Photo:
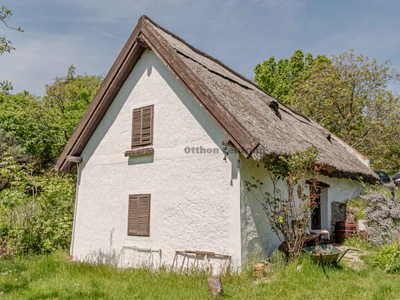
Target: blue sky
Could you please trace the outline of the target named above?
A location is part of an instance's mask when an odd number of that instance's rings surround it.
[[[264,1],[254,0],[201,1],[171,0],[167,1],[121,0],[106,1],[98,0],[0,0],[0,4],[9,7],[14,13],[9,25],[23,28],[25,32],[21,33],[7,29],[0,24],[0,36],[5,36],[12,41],[17,50],[0,56],[0,81],[9,80],[14,84],[14,93],[27,90],[36,95],[43,95],[46,84],[51,83],[54,77],[65,75],[69,66],[74,63],[78,73],[97,74],[106,74],[132,31],[141,15],[146,14],[156,22],[201,50],[215,57],[248,78],[253,78],[255,65],[274,55],[277,59],[289,57],[299,48],[305,53],[335,55],[352,48],[357,53],[362,53],[383,63],[388,58],[400,72],[400,1],[377,1],[269,0]],[[400,92],[399,86],[391,86],[393,90]]]

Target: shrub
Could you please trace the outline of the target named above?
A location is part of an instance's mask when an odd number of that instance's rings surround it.
[[[371,191],[366,195],[361,196],[365,201],[368,207],[363,211],[364,215],[363,219],[367,221],[366,232],[369,237],[370,237],[371,243],[377,246],[381,246],[385,244],[391,244],[396,241],[396,237],[400,232],[400,207],[395,197],[391,197],[383,192]],[[393,186],[390,191],[392,193]]]
[[[364,216],[364,214],[362,210],[360,210],[358,211],[356,216],[357,220],[363,220]]]
[[[49,173],[44,176],[34,176],[33,165],[21,165],[16,163],[12,157],[8,157],[0,166],[1,180],[4,188],[0,193],[0,234],[2,239],[5,240],[9,247],[13,247],[17,245],[16,253],[43,253],[52,251],[56,249],[68,247],[72,228],[73,214],[73,207],[75,195],[74,179],[70,176]]]
[[[348,205],[350,207],[355,207],[361,210],[364,210],[367,206],[365,200],[361,197],[356,197],[358,198],[351,199],[349,200]]]
[[[0,259],[9,259],[13,257],[18,249],[18,246],[14,240],[11,247],[6,240],[1,240],[0,238]]]
[[[400,259],[398,253],[400,250],[400,243],[393,243],[384,245],[377,250],[375,254],[371,255],[369,259],[366,260],[367,263],[371,265],[377,266],[387,272],[392,273],[396,273],[400,272]]]

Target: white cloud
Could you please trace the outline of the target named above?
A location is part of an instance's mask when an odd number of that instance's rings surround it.
[[[84,51],[91,48],[90,41],[77,35],[48,35],[44,36],[39,34],[36,38],[15,40],[14,45],[18,45],[16,50],[0,57],[0,81],[8,80],[13,83],[15,91],[19,92],[23,90],[27,90],[38,95],[42,95],[44,88],[44,84],[51,83],[53,78],[65,75],[69,66],[73,64],[77,67],[77,71],[82,73],[85,71],[89,73],[99,74],[102,71],[109,71],[94,67],[99,65],[106,66],[110,66],[113,60],[110,56],[104,63],[104,52]]]
[[[39,95],[43,92],[45,83],[50,83],[53,77],[64,75],[69,65],[74,64],[79,73],[99,74],[108,71],[141,15],[146,14],[162,26],[175,33],[195,46],[222,61],[247,77],[253,77],[253,70],[256,64],[273,56],[277,58],[290,57],[297,48],[313,54],[337,54],[351,48],[382,61],[387,58],[392,59],[395,64],[400,65],[398,30],[396,26],[398,19],[373,17],[377,8],[371,8],[364,18],[357,19],[357,13],[329,2],[330,7],[337,7],[336,15],[326,9],[325,4],[296,0],[163,0],[56,0],[20,0],[16,2],[9,0],[2,0],[14,10],[13,22],[27,30],[24,34],[10,32],[6,34],[13,42],[17,49],[11,53],[0,56],[0,81],[7,79],[14,83],[15,91],[26,89]]]

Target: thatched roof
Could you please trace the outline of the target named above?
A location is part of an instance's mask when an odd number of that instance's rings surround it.
[[[283,155],[305,150],[314,144],[320,151],[320,160],[328,166],[326,175],[337,177],[346,177],[356,179],[362,177],[366,181],[376,181],[376,174],[354,154],[347,150],[337,138],[308,117],[294,111],[249,80],[232,70],[216,59],[200,51],[144,16],[140,19],[137,27],[130,39],[135,39],[140,46],[153,50],[227,135],[233,143],[246,158],[251,157],[258,162],[272,155]],[[64,155],[75,155],[80,153],[72,153],[70,148]],[[59,160],[58,165],[62,167],[63,161]],[[112,85],[105,80],[105,84]]]

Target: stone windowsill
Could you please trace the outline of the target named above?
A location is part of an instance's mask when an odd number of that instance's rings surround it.
[[[140,155],[154,154],[154,149],[153,147],[150,147],[146,148],[132,149],[125,152],[125,157],[142,156]]]

